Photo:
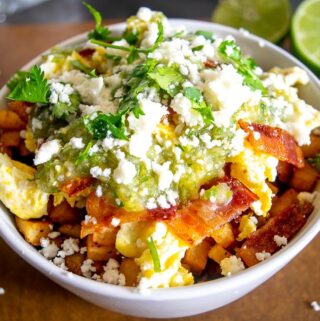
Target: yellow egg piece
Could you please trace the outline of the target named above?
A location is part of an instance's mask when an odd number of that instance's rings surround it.
[[[184,256],[188,246],[185,242],[173,234],[163,222],[139,222],[123,224],[117,236],[116,243],[117,250],[122,254],[128,257],[134,258],[140,268],[141,272],[139,276],[139,284],[139,289],[150,288],[167,287],[189,285],[194,283],[193,275],[181,265],[181,261]],[[152,238],[154,244],[160,261],[160,272],[155,272],[153,258],[147,244],[147,239]]]
[[[38,187],[36,183],[33,179],[36,170],[31,167],[19,162],[11,160],[8,156],[0,153],[0,184],[1,188],[0,193],[0,199],[11,212],[22,219],[26,219],[39,218],[47,214],[47,205],[49,197],[49,194],[42,192]]]
[[[259,197],[259,201],[254,202],[251,207],[257,215],[265,215],[270,210],[273,196],[272,192],[265,180],[274,181],[277,175],[276,168],[279,161],[274,157],[265,153],[256,152],[248,142],[245,142],[243,151],[228,160],[231,162],[231,176],[238,179],[241,182]]]

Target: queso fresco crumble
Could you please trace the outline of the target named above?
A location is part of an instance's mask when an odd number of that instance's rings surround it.
[[[18,145],[0,145],[0,199],[16,216],[17,226],[28,242],[37,247],[42,255],[62,269],[102,282],[119,285],[136,286],[141,289],[187,285],[219,276],[228,276],[269,258],[272,254],[286,245],[302,227],[313,208],[311,204],[318,195],[310,193],[317,182],[320,150],[311,153],[320,138],[312,132],[320,123],[320,113],[299,97],[297,85],[307,85],[308,77],[304,70],[297,67],[264,71],[243,53],[232,36],[222,37],[206,30],[189,31],[184,26],[174,28],[162,13],[143,8],[127,20],[126,28],[122,35],[113,35],[109,29],[101,25],[101,16],[94,8],[85,4],[96,20],[96,28],[88,33],[87,42],[67,48],[55,48],[45,55],[41,64],[17,73],[8,84],[10,91],[7,97],[10,117],[15,117],[16,127],[8,129],[18,132]],[[1,127],[1,137],[8,136],[6,127]]]

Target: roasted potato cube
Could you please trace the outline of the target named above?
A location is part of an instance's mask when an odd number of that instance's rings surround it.
[[[210,250],[208,254],[209,258],[213,260],[219,264],[223,259],[231,256],[232,255],[219,244],[215,244]]]
[[[40,239],[44,237],[45,239],[51,231],[52,226],[51,226],[50,222],[46,221],[25,220],[20,218],[16,216],[15,218],[18,230],[21,232],[27,242],[35,246],[40,246]]]
[[[93,237],[94,236],[90,235],[87,238],[87,258],[96,261],[106,261],[111,258],[115,258],[117,256],[117,252],[114,245],[99,245],[93,241]]]
[[[271,216],[275,216],[282,212],[282,211],[288,207],[293,203],[297,201],[297,197],[298,193],[293,189],[288,189],[290,190],[286,190],[280,197],[274,198],[274,200],[271,208],[269,212]]]
[[[80,238],[80,235],[81,225],[77,224],[76,225],[68,224],[64,224],[60,226],[59,229],[58,229],[61,234],[71,237],[76,238]]]
[[[305,145],[301,146],[302,152],[303,150],[304,157],[308,158],[315,157],[319,152],[320,154],[320,136],[319,136],[312,134],[311,134],[310,138],[311,142],[309,145]]]
[[[292,165],[288,163],[283,161],[279,161],[277,167],[277,177],[280,182],[287,184],[290,180],[292,176],[293,172],[293,167]]]
[[[219,244],[223,247],[226,248],[232,244],[235,240],[232,227],[230,223],[226,223],[219,229],[211,233],[211,237],[215,240],[215,242]]]
[[[199,276],[204,269],[207,263],[209,250],[210,250],[211,244],[209,240],[205,239],[200,243],[188,249],[182,261],[183,264],[186,265],[191,272]]]
[[[69,224],[76,223],[80,222],[82,218],[81,216],[81,212],[78,208],[74,208],[69,205],[67,201],[63,201],[62,203],[55,207],[51,206],[48,211],[49,216],[51,220],[55,223],[62,224]]]
[[[10,110],[0,110],[0,127],[1,129],[10,130],[20,130],[25,128],[26,127],[26,123],[22,121],[18,114]]]
[[[23,121],[27,123],[28,121],[28,117],[27,108],[30,107],[31,104],[25,102],[19,101],[9,101],[8,104],[9,109],[16,113],[21,119]]]
[[[124,258],[121,262],[119,270],[119,272],[125,275],[126,285],[127,286],[136,286],[137,284],[137,280],[139,272],[140,274],[140,269],[138,265],[135,263],[134,259]]]
[[[118,231],[118,229],[105,227],[102,231],[96,232],[93,233],[93,241],[99,245],[103,245],[101,246],[108,245],[115,245],[116,236]]]
[[[313,168],[313,167],[306,163],[304,168],[299,169],[295,169],[293,175],[292,179],[290,181],[290,186],[298,190],[299,191],[311,191],[315,185],[318,177],[318,173],[316,169]]]
[[[81,266],[83,263],[85,259],[85,255],[83,254],[78,253],[68,256],[65,257],[65,264],[68,268],[68,270],[78,275],[82,275],[81,270]]]
[[[18,147],[19,145],[21,140],[19,131],[5,131],[7,132],[3,132],[0,138],[0,144],[4,147]]]

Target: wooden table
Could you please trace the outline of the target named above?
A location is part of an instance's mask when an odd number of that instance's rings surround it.
[[[271,279],[254,291],[237,301],[216,311],[193,317],[183,319],[183,320],[256,321],[287,321],[313,321],[320,320],[320,312],[313,311],[310,307],[309,302],[315,300],[320,301],[320,235],[311,244],[288,265]],[[101,309],[77,297],[58,286],[27,264],[19,257],[0,239],[0,287],[5,288],[5,294],[0,296],[0,321],[91,321],[106,320],[110,321],[143,320],[139,318],[132,318]],[[2,86],[16,70],[42,51],[67,38],[87,30],[91,27],[92,23],[80,23],[82,24],[38,25],[21,25],[0,27],[0,86]]]

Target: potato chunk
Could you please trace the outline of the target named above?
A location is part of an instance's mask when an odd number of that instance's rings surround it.
[[[294,171],[292,178],[289,185],[299,191],[311,191],[315,185],[318,177],[318,173],[316,169],[313,168],[313,167],[306,163],[304,168],[296,169]]]
[[[52,206],[49,208],[48,213],[50,218],[54,223],[63,224],[68,224],[77,223],[81,221],[81,214],[79,209],[71,207],[67,201],[63,201],[63,202],[56,206],[56,207]]]
[[[121,262],[119,270],[119,272],[125,275],[126,285],[127,286],[136,286],[137,284],[138,274],[140,273],[140,269],[139,267],[133,259],[124,258]]]
[[[18,114],[10,110],[0,110],[0,127],[1,129],[14,130],[20,130],[25,128],[26,127],[26,123],[22,121]]]
[[[230,253],[226,250],[219,244],[215,244],[210,250],[208,254],[209,258],[213,260],[219,264],[224,259],[231,256],[231,253]]]
[[[224,248],[226,248],[232,244],[235,240],[232,227],[230,223],[226,223],[219,229],[213,232],[212,233],[211,235],[214,240]]]
[[[82,275],[81,269],[81,265],[82,265],[85,259],[85,255],[84,254],[76,253],[75,254],[68,256],[65,257],[65,264],[68,268],[68,270],[78,275]]]
[[[313,134],[312,133],[310,137],[311,143],[308,145],[303,145],[301,148],[305,157],[307,158],[311,157],[311,158],[316,156],[319,152],[320,154],[320,136],[318,136]]]
[[[22,219],[16,216],[15,218],[18,230],[21,232],[27,242],[35,246],[40,246],[40,239],[44,237],[45,238],[47,237],[51,230],[51,226],[50,222],[46,221],[42,221],[28,220]]]
[[[87,238],[87,258],[96,261],[106,261],[110,259],[111,258],[116,258],[117,256],[117,252],[114,245],[105,245],[103,246],[98,244],[93,241],[93,237],[94,236],[90,235]]]

